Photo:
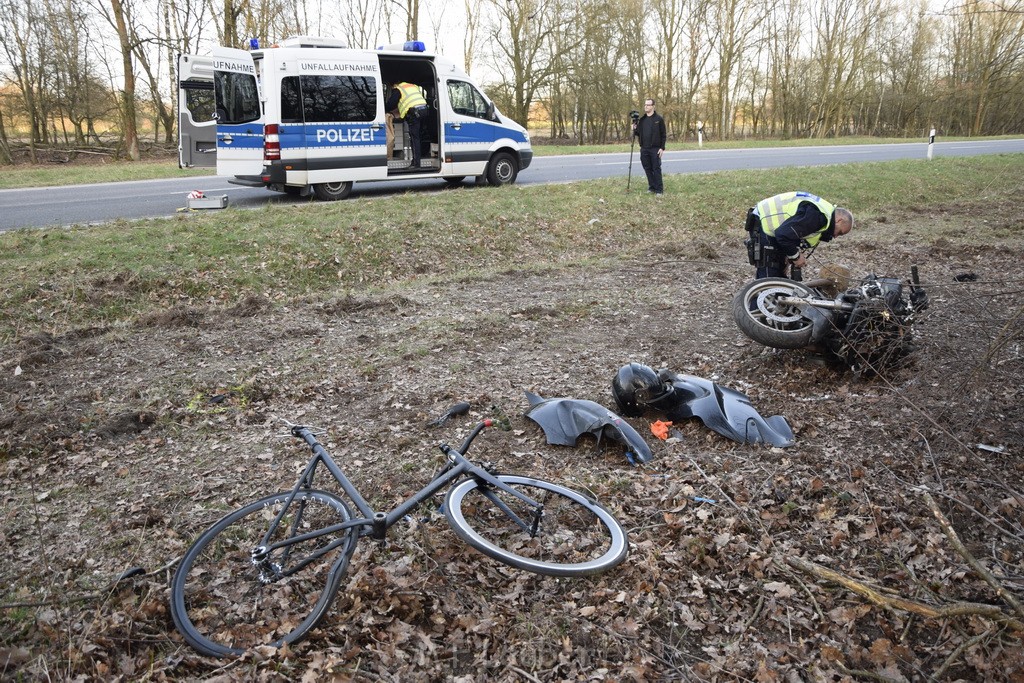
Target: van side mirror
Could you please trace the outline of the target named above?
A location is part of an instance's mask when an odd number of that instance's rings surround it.
[[[496,108],[493,102],[488,102],[486,110],[486,118],[493,121],[497,120],[496,113]]]

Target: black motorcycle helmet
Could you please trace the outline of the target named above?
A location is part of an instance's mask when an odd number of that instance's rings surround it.
[[[642,364],[633,362],[620,368],[612,382],[612,392],[620,414],[627,417],[638,417],[642,415],[645,407],[649,406],[670,391],[671,387],[666,385],[652,368]]]

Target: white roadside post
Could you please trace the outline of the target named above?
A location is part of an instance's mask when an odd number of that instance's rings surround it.
[[[927,152],[927,160],[932,160],[933,156],[933,148],[936,131],[933,127],[930,131],[930,135],[929,140]]]
[[[698,147],[702,149],[703,131],[703,122],[698,120],[697,125]]]

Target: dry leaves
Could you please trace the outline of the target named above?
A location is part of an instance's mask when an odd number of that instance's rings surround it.
[[[848,591],[791,571],[784,558],[801,556],[883,590],[931,605],[962,600],[1002,604],[954,552],[913,489],[927,484],[966,543],[1010,592],[1021,595],[1024,422],[1019,336],[1006,340],[1006,312],[1020,306],[996,282],[1022,279],[1018,255],[981,247],[905,246],[874,250],[870,224],[838,254],[862,270],[903,272],[915,261],[934,288],[930,313],[915,327],[921,346],[918,365],[870,382],[858,381],[795,353],[769,351],[744,341],[727,316],[728,302],[749,271],[726,261],[648,266],[636,263],[492,274],[448,282],[409,282],[385,293],[273,304],[257,297],[225,310],[197,304],[120,329],[31,337],[4,349],[10,371],[0,375],[4,412],[0,419],[0,541],[7,552],[0,573],[0,678],[257,681],[704,680],[922,680],[1018,680],[1024,661],[1020,636],[977,616],[935,621],[873,607]],[[600,498],[627,524],[632,546],[627,563],[589,580],[539,577],[501,566],[458,541],[434,506],[394,529],[386,545],[362,542],[330,615],[309,640],[284,651],[254,652],[233,663],[204,660],[181,643],[166,609],[171,563],[197,534],[226,511],[293,482],[307,455],[290,440],[277,438],[276,415],[321,426],[329,449],[376,507],[390,507],[428,480],[441,461],[438,441],[455,442],[496,403],[512,418],[513,431],[486,435],[477,454],[504,469],[565,482]],[[642,469],[630,467],[616,443],[553,448],[523,415],[523,390],[610,402],[609,383],[619,365],[632,360],[706,377],[749,394],[762,414],[785,414],[797,433],[797,446],[784,450],[746,447],[725,440],[694,421],[676,425],[683,438],[651,442],[656,458]],[[433,430],[423,426],[458,399],[472,402],[474,415]],[[978,282],[952,285],[952,276],[976,251]],[[112,579],[134,565],[150,571],[112,587]],[[963,447],[979,443],[1004,445],[1001,453]]]

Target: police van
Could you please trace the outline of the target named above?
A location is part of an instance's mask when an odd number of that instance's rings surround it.
[[[269,48],[244,50],[217,46],[209,56],[178,55],[179,163],[181,168],[216,167],[218,175],[229,176],[229,182],[326,200],[347,198],[355,181],[437,178],[455,186],[469,176],[497,185],[514,183],[520,170],[529,167],[533,155],[527,130],[501,114],[470,77],[451,60],[426,52],[418,40],[374,50],[348,49],[341,40],[295,36]],[[398,82],[419,85],[428,105],[422,119],[420,164],[415,167],[406,122],[393,120],[394,136],[387,134],[392,118],[385,110],[390,90]]]

